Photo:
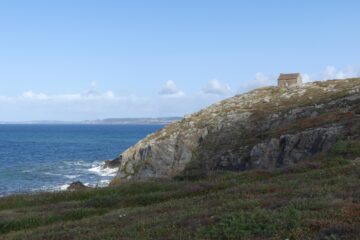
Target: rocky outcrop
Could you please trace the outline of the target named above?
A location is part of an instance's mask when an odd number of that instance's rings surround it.
[[[116,168],[121,166],[122,156],[120,156],[112,160],[106,160],[104,166],[103,165],[104,170],[106,168]]]
[[[190,175],[203,174],[209,171],[218,169],[237,170],[242,170],[258,168],[275,168],[294,164],[306,158],[319,152],[326,151],[339,139],[357,137],[360,132],[360,79],[349,79],[312,83],[299,87],[288,89],[273,87],[262,88],[224,100],[174,123],[155,133],[148,136],[121,154],[118,159],[121,159],[117,179],[140,179],[156,177],[173,177],[179,175]]]
[[[250,153],[250,160],[255,168],[273,169],[279,167],[292,165],[308,157],[320,152],[328,151],[337,140],[337,137],[341,135],[342,127],[330,127],[328,128],[317,128],[305,131],[295,134],[290,134],[282,135],[278,138],[273,138],[257,144],[253,147]]]
[[[77,181],[72,183],[68,186],[70,187],[67,187],[67,190],[72,191],[77,191],[89,189],[91,188],[85,185],[82,182],[78,181]]]

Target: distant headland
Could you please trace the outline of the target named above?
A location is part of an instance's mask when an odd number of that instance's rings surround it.
[[[92,124],[113,125],[117,125],[115,124],[124,125],[130,124],[133,125],[167,125],[174,122],[182,119],[182,117],[162,117],[158,118],[111,118],[91,120],[77,121],[68,121],[46,120],[23,121],[0,121],[0,124]]]

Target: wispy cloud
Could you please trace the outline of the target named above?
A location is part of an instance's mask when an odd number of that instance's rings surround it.
[[[301,73],[302,77],[303,83],[306,83],[316,81],[321,81],[333,79],[343,79],[356,77],[360,77],[360,69],[352,66],[348,66],[342,69],[338,69],[333,66],[327,66],[324,70],[317,73],[310,74],[308,73]],[[240,92],[247,91],[258,87],[269,86],[276,86],[277,80],[278,75],[274,76],[265,74],[261,72],[257,72],[253,80],[245,82],[240,85]]]
[[[260,86],[265,86],[270,84],[274,82],[271,78],[263,73],[259,72],[255,74],[255,77],[253,81],[254,84]]]
[[[209,105],[220,99],[216,96],[208,95],[198,93],[188,97],[171,82],[164,85],[165,89],[161,95],[155,94],[147,96],[129,95],[124,96],[116,94],[112,91],[102,91],[97,88],[95,84],[91,84],[90,88],[82,93],[71,93],[51,94],[43,92],[27,91],[17,96],[0,96],[0,121],[25,120],[77,120],[94,119],[112,117],[153,117],[180,116],[191,113]]]
[[[31,91],[27,91],[23,93],[21,97],[26,99],[35,100],[48,100],[50,99],[49,96],[43,93],[34,93],[34,92],[30,90]]]
[[[338,70],[336,67],[332,66],[327,66],[323,72],[322,75],[322,80],[336,79],[340,79],[351,78],[356,77],[360,75],[359,73],[360,73],[359,69],[355,69],[354,67],[350,66],[348,66],[343,69]]]
[[[0,103],[10,102],[14,104],[30,104],[36,105],[36,103],[46,104],[47,103],[54,103],[59,104],[63,103],[80,102],[90,102],[88,101],[97,102],[101,102],[121,100],[122,98],[115,95],[113,91],[100,91],[96,89],[96,82],[91,82],[91,88],[83,93],[73,93],[53,94],[49,94],[41,92],[37,92],[30,90],[24,92],[20,95],[16,96],[0,96]]]
[[[173,96],[183,96],[184,94],[184,92],[179,89],[176,85],[174,81],[170,80],[168,80],[164,85],[160,91],[159,93],[160,95]]]
[[[108,91],[102,92],[97,90],[93,84],[92,85],[92,89],[89,90],[84,93],[57,94],[53,95],[42,93],[41,92],[37,93],[31,90],[24,92],[21,96],[15,97],[6,97],[6,99],[16,101],[26,101],[24,100],[31,101],[77,101],[100,100],[116,100],[117,97],[115,95],[112,91]]]
[[[276,84],[275,77],[272,77],[261,72],[257,72],[252,80],[250,81],[245,82],[240,85],[240,92],[242,92],[246,91],[260,87],[268,86],[272,86]]]
[[[203,89],[203,93],[207,94],[224,95],[228,95],[232,93],[232,91],[229,85],[221,83],[219,80],[215,79],[214,79],[210,81],[209,82]]]
[[[301,74],[303,83],[307,83],[312,81],[312,78],[310,77],[311,76],[305,73],[303,73]]]
[[[229,96],[234,92],[229,86],[215,79],[210,81],[201,91],[193,94],[186,94],[178,88],[174,81],[169,80],[163,86],[158,94],[156,92],[147,96],[139,96],[135,94],[129,95],[118,95],[115,91],[111,90],[104,91],[99,89],[95,81],[91,82],[89,88],[81,92],[52,94],[42,91],[38,91],[28,90],[16,96],[0,96],[0,121],[15,120],[36,120],[40,119],[73,120],[95,119],[99,118],[116,117],[147,117],[182,116],[185,114],[191,113]],[[339,70],[331,66],[327,66],[324,70],[317,73],[310,74],[306,73],[302,74],[304,82],[309,82],[317,80],[340,79],[359,76],[360,68],[350,67],[344,68]],[[251,80],[240,84],[239,92],[244,92],[258,87],[267,86],[276,86],[276,82],[278,75],[274,75],[257,72]]]
[[[319,73],[307,74],[309,73],[303,73],[302,76],[303,82],[306,83],[316,81],[322,81],[336,79],[342,79],[358,77],[360,76],[360,68],[357,68],[352,66],[348,66],[344,68],[340,69],[339,69],[334,66],[328,65],[330,66],[326,66],[324,70]]]

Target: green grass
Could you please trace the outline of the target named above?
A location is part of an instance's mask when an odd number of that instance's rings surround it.
[[[0,239],[280,239],[360,239],[360,161],[355,159],[360,155],[357,141],[341,141],[327,154],[319,154],[295,166],[273,171],[258,170],[243,172],[215,172],[197,180],[183,178],[182,180],[158,180],[130,183],[125,183],[107,188],[86,190],[77,192],[64,192],[9,196],[0,199]]]
[[[305,224],[301,220],[301,211],[292,206],[288,206],[277,211],[267,210],[260,208],[253,208],[251,212],[242,210],[230,213],[221,217],[217,223],[204,229],[203,231],[203,235],[218,239],[239,239],[239,237],[248,238],[258,235],[266,237],[281,236],[284,238],[288,237],[290,232],[296,230],[304,232],[305,230],[308,231]]]
[[[360,141],[339,141],[339,142],[335,144],[332,150],[332,152],[333,154],[345,156],[350,157],[360,156]]]

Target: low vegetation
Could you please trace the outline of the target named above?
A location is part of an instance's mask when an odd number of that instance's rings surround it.
[[[0,239],[325,239],[360,239],[360,141],[339,141],[328,154],[319,154],[297,165],[273,171],[257,170],[242,172],[215,172],[201,179],[158,180],[121,184],[113,187],[70,192],[42,193],[27,195],[17,195],[0,198]]]

